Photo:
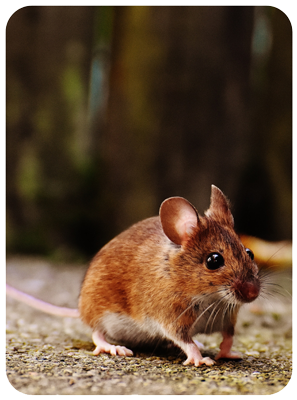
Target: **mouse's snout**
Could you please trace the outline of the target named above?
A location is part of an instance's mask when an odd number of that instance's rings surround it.
[[[242,281],[238,279],[236,279],[233,284],[233,288],[235,292],[235,294],[239,301],[241,301],[247,303],[254,301],[258,296],[260,291],[260,285],[259,281],[256,280],[252,281]]]

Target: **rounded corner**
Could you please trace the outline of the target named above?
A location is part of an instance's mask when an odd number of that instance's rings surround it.
[[[13,396],[14,399],[16,395],[17,396],[26,396],[27,394],[23,392],[22,392],[15,387],[10,381],[8,376],[7,373],[5,374],[6,382],[5,393]]]
[[[289,23],[291,28],[292,33],[293,32],[293,28],[292,23],[290,18],[286,12],[280,8],[275,6],[267,6],[270,7],[272,9],[273,9],[278,12],[279,12],[285,16]]]
[[[32,6],[23,6],[17,9],[11,14],[6,23],[6,31],[8,26],[8,25],[12,18],[18,13],[22,10],[26,9],[27,8],[34,7]]]

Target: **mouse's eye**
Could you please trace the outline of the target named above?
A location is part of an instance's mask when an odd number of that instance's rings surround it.
[[[223,266],[224,264],[224,259],[222,255],[218,253],[212,253],[207,257],[206,262],[206,264],[207,268],[211,270],[215,270]]]
[[[254,255],[252,251],[250,249],[246,248],[246,251],[249,256],[251,259],[252,260],[254,260]]]

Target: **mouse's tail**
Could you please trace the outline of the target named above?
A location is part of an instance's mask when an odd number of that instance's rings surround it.
[[[7,284],[6,285],[6,291],[7,295],[32,307],[41,311],[51,314],[64,317],[68,317],[79,318],[80,316],[78,309],[74,309],[63,307],[56,306],[38,299],[33,297],[14,288]]]

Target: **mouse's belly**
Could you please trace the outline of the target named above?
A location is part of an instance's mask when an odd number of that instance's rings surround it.
[[[160,324],[147,316],[143,321],[137,321],[126,315],[118,313],[107,312],[100,320],[98,326],[99,330],[103,333],[109,341],[119,344],[134,347],[152,344],[158,342],[166,341],[166,336]]]

